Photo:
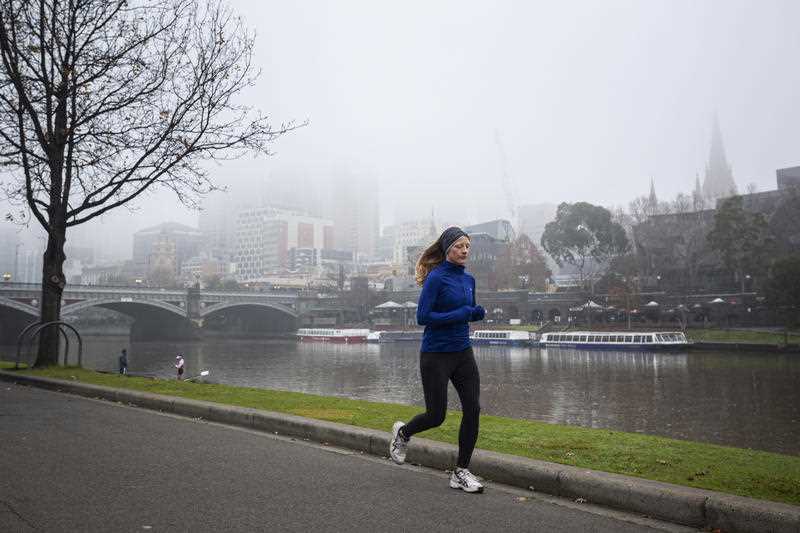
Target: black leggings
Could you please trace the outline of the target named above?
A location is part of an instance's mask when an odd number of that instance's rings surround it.
[[[448,380],[452,381],[461,401],[463,416],[459,432],[459,452],[457,466],[461,468],[468,467],[478,437],[480,408],[479,401],[479,392],[480,386],[479,373],[471,347],[459,352],[420,352],[420,369],[427,412],[417,415],[401,430],[406,438],[421,432],[441,425],[446,418]]]

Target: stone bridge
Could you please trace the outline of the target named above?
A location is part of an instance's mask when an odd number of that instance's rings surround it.
[[[91,307],[99,307],[113,310],[134,318],[135,329],[146,331],[161,328],[175,334],[170,336],[185,337],[211,324],[245,327],[245,323],[258,321],[258,326],[267,332],[282,332],[295,330],[302,316],[318,314],[335,314],[345,312],[337,297],[310,291],[209,291],[196,288],[180,289],[160,289],[156,288],[68,285],[62,295],[62,316],[67,316]],[[0,336],[7,340],[13,331],[19,331],[25,325],[38,319],[41,286],[36,284],[0,283]]]

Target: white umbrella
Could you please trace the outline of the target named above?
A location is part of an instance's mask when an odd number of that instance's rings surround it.
[[[721,298],[718,297],[713,300],[709,302],[713,304],[725,303],[725,301]]]
[[[400,304],[393,301],[388,301],[376,306],[376,309],[398,308],[402,308],[404,306]]]
[[[657,307],[660,305],[655,301],[651,301],[644,305],[647,307]]]

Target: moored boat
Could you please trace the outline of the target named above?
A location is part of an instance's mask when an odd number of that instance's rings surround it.
[[[607,332],[572,331],[568,332],[553,332],[542,334],[539,343],[541,347],[562,347],[590,349],[633,349],[640,350],[679,349],[685,347],[689,344],[683,332]]]
[[[347,343],[362,343],[367,341],[367,336],[370,333],[368,329],[340,329],[318,328],[302,328],[297,330],[297,337],[302,341],[330,342]]]
[[[498,345],[521,346],[531,346],[535,341],[535,335],[527,331],[511,330],[474,330],[470,336],[471,342],[476,345]]]
[[[423,330],[392,330],[390,331],[371,331],[367,337],[367,342],[372,343],[407,342],[405,341],[420,342],[422,338]]]

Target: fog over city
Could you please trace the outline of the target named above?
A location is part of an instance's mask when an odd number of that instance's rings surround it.
[[[224,162],[211,170],[220,185],[230,187],[230,197],[270,199],[274,192],[284,202],[297,192],[306,195],[335,176],[359,176],[379,190],[381,226],[429,216],[465,224],[510,217],[507,195],[518,205],[583,200],[610,207],[627,205],[634,197],[649,193],[651,179],[660,198],[670,199],[680,192],[691,193],[708,160],[713,117],[718,117],[726,153],[738,188],[775,189],[775,169],[798,164],[798,139],[800,74],[795,64],[800,53],[800,4],[794,1],[466,2],[409,2],[394,5],[370,1],[300,2],[233,0],[229,3],[257,33],[254,59],[262,74],[257,86],[239,96],[271,116],[273,123],[309,121],[307,125],[282,137],[273,145],[274,157]],[[173,193],[155,190],[135,204],[70,231],[67,238],[88,241],[101,231],[115,234],[112,245],[129,256],[132,232],[169,220],[197,227],[198,212],[179,205]],[[508,187],[501,180],[504,169],[511,178]]]

